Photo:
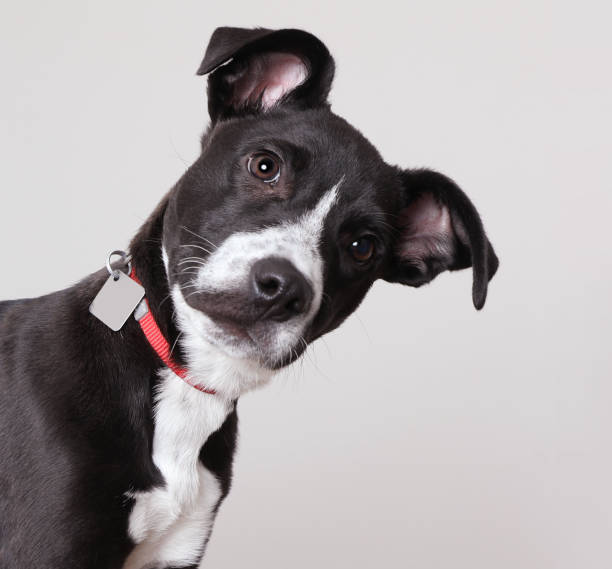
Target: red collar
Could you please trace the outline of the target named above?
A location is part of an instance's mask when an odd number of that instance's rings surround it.
[[[177,364],[172,357],[170,347],[168,342],[161,331],[152,314],[148,301],[146,297],[142,299],[146,304],[147,313],[138,319],[141,328],[148,342],[166,366],[189,385],[202,392],[213,395],[216,394],[216,390],[208,389],[203,385],[195,383],[189,378],[187,369]],[[133,267],[129,276],[136,282],[142,286],[142,284],[137,277]]]

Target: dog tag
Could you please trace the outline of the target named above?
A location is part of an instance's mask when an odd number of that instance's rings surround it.
[[[143,287],[121,271],[115,271],[106,281],[90,305],[89,311],[106,325],[114,331],[119,331],[145,295],[145,291]]]

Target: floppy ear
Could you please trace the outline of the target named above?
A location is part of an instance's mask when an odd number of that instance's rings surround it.
[[[391,282],[397,282],[417,287],[430,281],[443,271],[473,267],[473,279],[472,296],[474,305],[478,310],[483,307],[486,299],[488,282],[498,269],[498,259],[486,235],[478,212],[464,193],[452,180],[441,174],[430,170],[405,170],[400,173],[404,194],[404,201],[398,217],[398,233],[392,260],[383,278]]]
[[[334,73],[334,62],[325,45],[314,36],[306,32],[294,29],[270,30],[261,28],[249,29],[223,27],[216,29],[211,38],[204,58],[197,72],[198,76],[211,73],[208,82],[208,106],[212,121],[245,112],[260,112],[279,104],[292,104],[300,109],[325,105]]]

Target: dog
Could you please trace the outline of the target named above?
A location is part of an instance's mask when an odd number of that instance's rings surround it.
[[[118,252],[103,268],[70,288],[38,298],[0,302],[0,508],[0,568],[150,568],[201,567],[215,516],[230,487],[237,429],[236,402],[241,394],[267,383],[276,371],[298,359],[310,343],[340,325],[357,307],[376,279],[418,287],[445,271],[473,268],[472,300],[480,310],[499,263],[474,206],[454,181],[436,171],[389,166],[360,132],[331,111],[328,100],[335,64],[323,42],[302,30],[241,29],[224,27],[214,31],[197,74],[206,76],[210,123],[202,138],[200,156],[164,198],[131,241],[128,253]]]

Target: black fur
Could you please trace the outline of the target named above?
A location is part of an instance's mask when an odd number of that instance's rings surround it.
[[[314,36],[297,30],[243,30],[225,28],[215,31],[199,73],[209,73],[209,105],[212,123],[202,140],[202,154],[166,196],[130,244],[134,267],[144,286],[153,314],[171,345],[178,336],[168,284],[185,284],[186,276],[176,273],[177,262],[190,255],[208,256],[200,250],[180,246],[195,242],[193,234],[204,235],[217,245],[237,231],[253,230],[295,219],[314,206],[325,192],[342,180],[340,198],[326,219],[320,250],[325,263],[324,302],[306,333],[308,343],[336,327],[356,308],[377,277],[419,287],[442,271],[474,266],[474,306],[483,307],[488,282],[497,269],[497,260],[474,206],[452,181],[436,172],[403,170],[385,164],[374,147],[354,128],[330,111],[327,101],[335,64],[324,45]],[[134,545],[126,534],[132,502],[124,493],[165,484],[151,457],[153,430],[153,395],[162,363],[148,345],[136,321],[131,317],[120,332],[113,332],[89,313],[87,308],[108,276],[104,268],[68,289],[39,298],[0,302],[0,568],[119,568]],[[230,97],[233,78],[248,71],[251,61],[269,50],[293,53],[305,61],[310,76],[271,109],[263,110],[260,100],[237,103]],[[398,221],[411,203],[427,193],[450,212],[456,233],[444,237],[452,244],[447,255],[415,259],[397,257],[402,231]],[[238,419],[235,409],[201,449],[200,461],[220,479],[224,497],[230,489]],[[259,313],[241,298],[222,294],[190,296],[189,305],[214,317],[259,330]],[[266,186],[251,176],[245,166],[249,156],[262,149],[275,152],[282,160],[283,176],[276,186]],[[356,263],[348,251],[352,242],[364,234],[375,241],[374,256],[366,263]],[[162,242],[170,258],[168,280],[161,258]],[[180,364],[187,363],[178,343],[175,355]],[[296,357],[304,349],[299,346],[283,365]]]

